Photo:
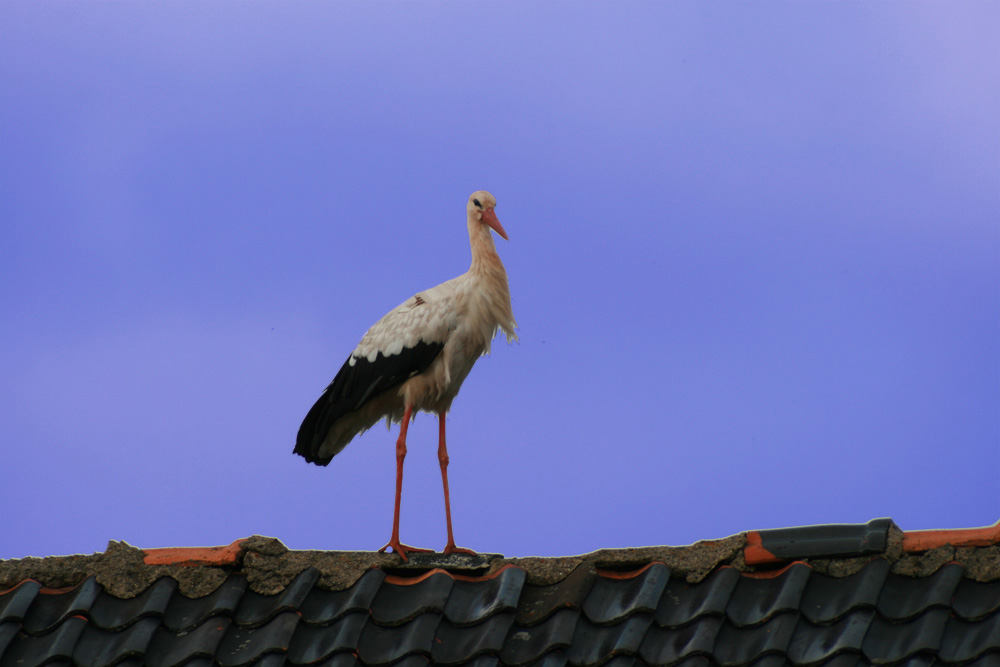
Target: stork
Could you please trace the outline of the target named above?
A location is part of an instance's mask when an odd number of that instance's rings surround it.
[[[378,551],[383,552],[390,547],[406,562],[408,552],[430,552],[402,544],[399,538],[399,516],[408,424],[418,411],[437,413],[439,426],[438,456],[443,484],[447,532],[444,554],[476,552],[456,546],[452,528],[447,470],[449,461],[445,433],[446,414],[476,360],[489,352],[491,343],[498,329],[503,331],[509,343],[516,338],[507,274],[496,250],[491,230],[507,241],[508,237],[495,213],[496,200],[488,191],[473,192],[467,203],[467,226],[473,258],[468,272],[425,291],[419,292],[386,314],[367,331],[322,395],[308,412],[299,430],[294,452],[314,464],[325,466],[356,436],[383,419],[400,425],[396,448],[396,475],[394,517],[390,541]]]

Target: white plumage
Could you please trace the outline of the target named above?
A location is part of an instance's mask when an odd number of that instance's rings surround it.
[[[406,560],[406,551],[419,551],[398,543],[398,516],[406,429],[414,411],[436,412],[440,418],[439,451],[445,494],[449,542],[444,552],[466,552],[456,547],[452,536],[446,470],[445,415],[476,360],[488,351],[498,328],[504,332],[509,343],[516,335],[506,272],[496,251],[491,229],[506,239],[507,235],[494,213],[495,198],[485,190],[472,193],[467,204],[467,223],[473,260],[468,272],[409,298],[377,321],[365,334],[331,384],[309,412],[299,430],[295,451],[314,464],[325,465],[356,436],[382,419],[402,424],[397,446],[397,493],[393,535],[389,545]]]

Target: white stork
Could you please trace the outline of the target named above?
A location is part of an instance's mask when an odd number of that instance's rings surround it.
[[[472,254],[471,266],[468,272],[409,298],[377,321],[367,332],[308,414],[300,427],[294,452],[310,463],[325,466],[355,437],[385,417],[388,424],[400,422],[400,432],[396,444],[396,479],[394,517],[390,540],[380,551],[390,547],[406,561],[408,552],[430,552],[402,544],[399,539],[399,514],[407,429],[415,411],[437,412],[439,424],[438,455],[443,483],[448,541],[443,553],[475,553],[455,545],[451,520],[447,468],[449,460],[445,440],[445,416],[476,359],[490,351],[491,342],[499,328],[503,330],[509,343],[516,337],[507,276],[494,244],[491,229],[505,239],[509,239],[494,211],[496,200],[488,191],[477,191],[468,198],[467,224]]]

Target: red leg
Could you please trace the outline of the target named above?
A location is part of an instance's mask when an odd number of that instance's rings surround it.
[[[439,445],[438,456],[441,470],[443,485],[446,516],[448,542],[442,553],[446,554],[457,553],[476,555],[476,552],[469,549],[457,547],[454,541],[450,509],[450,498],[447,473],[447,467],[449,463],[449,458],[446,447],[445,428],[445,412],[439,413]]]
[[[412,412],[412,406],[406,405],[400,429],[400,434],[396,444],[396,482],[393,526],[390,541],[378,551],[381,553],[391,546],[394,553],[399,554],[404,562],[408,562],[407,552],[429,552],[433,550],[421,549],[401,544],[399,538],[399,522],[403,469],[403,465],[406,454],[406,435]]]

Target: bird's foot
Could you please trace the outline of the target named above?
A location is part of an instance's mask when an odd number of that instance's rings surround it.
[[[399,543],[398,537],[390,540],[387,544],[378,550],[379,553],[384,553],[390,546],[393,550],[393,553],[398,554],[404,562],[408,562],[407,553],[433,553],[432,549],[417,548]]]
[[[446,546],[443,551],[444,554],[456,554],[475,555],[479,555],[478,553],[470,549],[460,547],[456,546],[454,542],[449,542]]]

